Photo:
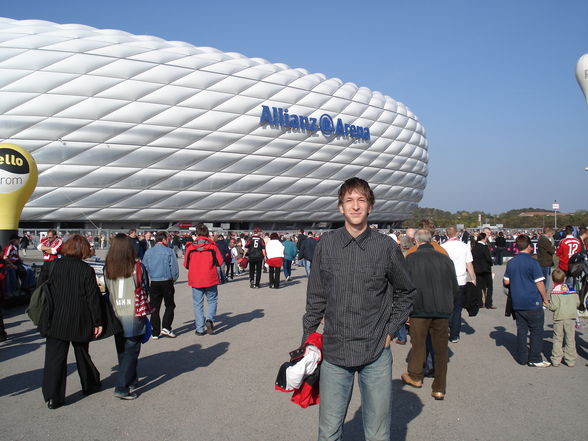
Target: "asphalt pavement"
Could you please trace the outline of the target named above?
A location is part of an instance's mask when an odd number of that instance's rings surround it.
[[[195,336],[191,293],[183,267],[176,289],[175,339],[165,338],[143,344],[139,360],[140,385],[138,400],[124,401],[113,397],[117,361],[113,338],[91,343],[90,353],[102,377],[103,390],[88,397],[82,395],[72,350],[69,355],[66,405],[56,410],[47,409],[41,393],[44,342],[24,312],[24,306],[5,310],[5,319],[9,340],[0,344],[0,440],[108,440],[283,441],[314,440],[317,434],[318,406],[303,409],[290,402],[288,394],[274,390],[274,381],[279,367],[300,342],[307,280],[303,268],[295,267],[293,280],[283,283],[280,290],[268,289],[268,274],[263,274],[262,289],[250,289],[247,276],[242,275],[219,287],[219,303],[215,335]],[[567,441],[588,439],[585,421],[588,348],[587,327],[577,330],[576,338],[579,357],[575,367],[532,368],[518,365],[513,358],[516,342],[516,328],[512,318],[504,316],[505,297],[499,282],[504,270],[504,266],[494,268],[496,274],[494,286],[496,310],[481,310],[476,318],[465,315],[461,341],[451,345],[445,401],[436,401],[430,396],[432,379],[426,379],[423,389],[415,389],[401,383],[400,376],[406,369],[406,358],[410,345],[393,344],[393,384],[392,441],[550,440]],[[360,396],[356,383],[344,429],[344,440],[363,441]],[[544,347],[546,355],[550,353],[552,332],[551,313],[546,312]]]

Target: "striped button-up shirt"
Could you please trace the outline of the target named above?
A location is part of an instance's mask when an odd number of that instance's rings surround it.
[[[352,237],[344,227],[322,235],[315,251],[307,291],[306,313],[303,318],[303,340],[317,328],[324,317],[323,356],[329,363],[346,367],[356,367],[365,365],[377,359],[384,348],[386,336],[393,336],[408,317],[414,300],[415,290],[408,274],[403,256],[397,244],[389,237],[368,229],[356,238]]]

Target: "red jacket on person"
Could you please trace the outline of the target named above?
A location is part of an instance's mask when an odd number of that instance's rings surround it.
[[[222,264],[223,258],[217,246],[213,240],[207,237],[202,236],[198,236],[194,242],[186,249],[184,259],[184,266],[188,271],[188,285],[195,288],[205,288],[217,285],[220,283],[218,272],[214,257],[216,257],[216,263]]]

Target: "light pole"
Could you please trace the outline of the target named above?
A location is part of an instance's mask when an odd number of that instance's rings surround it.
[[[557,230],[557,212],[560,208],[560,206],[556,199],[552,205],[552,209],[554,210],[554,229]]]

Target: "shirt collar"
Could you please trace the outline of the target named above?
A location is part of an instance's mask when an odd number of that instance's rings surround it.
[[[341,227],[339,235],[339,240],[343,249],[347,246],[354,240],[362,250],[364,250],[367,242],[372,233],[369,227],[361,234],[355,238],[347,231],[345,227]]]

